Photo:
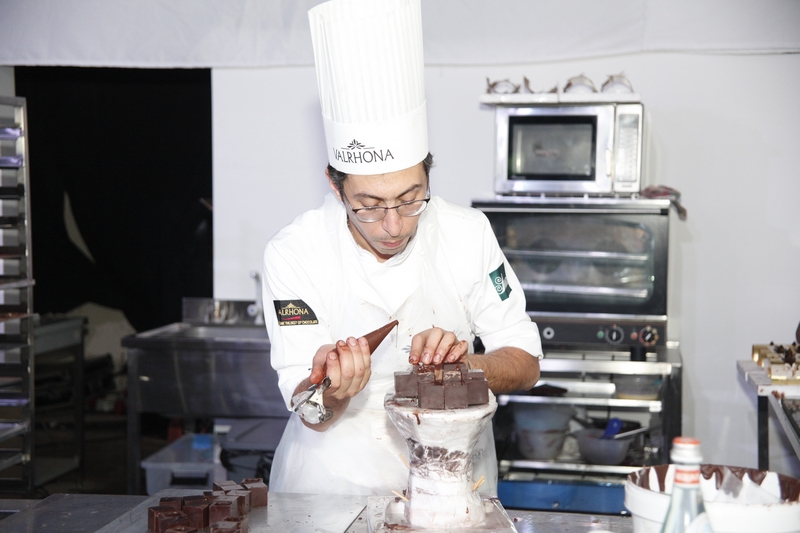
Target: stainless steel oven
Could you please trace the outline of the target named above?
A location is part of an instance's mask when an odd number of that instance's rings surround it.
[[[501,476],[498,492],[506,507],[624,513],[624,476],[646,465],[668,462],[669,442],[681,432],[681,357],[676,343],[667,342],[667,294],[669,201],[601,196],[541,196],[512,196],[472,202],[474,207],[486,213],[502,248],[526,294],[528,312],[540,328],[545,355],[541,363],[542,378],[537,389],[499,396],[500,407],[494,421]],[[620,418],[628,429],[640,428],[621,457],[614,461],[590,460],[580,445],[583,426],[603,427],[610,418]],[[567,414],[558,427],[542,427],[542,420],[558,412]],[[558,438],[550,456],[541,446],[553,444],[552,437]],[[534,416],[528,423],[522,416]]]
[[[476,201],[472,204],[487,215],[509,263],[520,280],[526,295],[528,312],[540,326],[543,341],[547,346],[584,345],[607,345],[611,347],[643,347],[664,345],[666,338],[667,308],[667,273],[669,218],[669,200],[586,197],[507,197],[489,201]]]

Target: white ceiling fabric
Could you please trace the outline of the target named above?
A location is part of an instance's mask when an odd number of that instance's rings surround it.
[[[800,49],[800,2],[793,0],[712,0],[701,2],[676,0],[422,0],[426,65],[468,65],[530,63],[644,52],[797,53]],[[153,68],[183,67],[194,68],[255,67],[313,65],[313,56],[307,13],[320,0],[0,0],[0,65],[111,66]]]

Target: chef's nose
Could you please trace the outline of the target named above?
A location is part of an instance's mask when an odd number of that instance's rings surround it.
[[[402,217],[398,214],[396,209],[389,209],[384,217],[382,227],[391,237],[398,237],[401,233],[403,224]]]

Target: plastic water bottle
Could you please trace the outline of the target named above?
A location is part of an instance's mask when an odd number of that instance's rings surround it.
[[[661,529],[661,533],[713,533],[704,506],[700,486],[700,464],[702,460],[699,440],[688,437],[675,437],[670,457],[675,469],[674,485],[670,505],[665,520]]]

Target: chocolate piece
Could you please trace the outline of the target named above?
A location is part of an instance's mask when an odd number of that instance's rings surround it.
[[[183,506],[184,501],[182,497],[162,497],[160,499],[159,506],[168,506],[174,508],[174,510],[181,511]]]
[[[488,381],[477,379],[470,379],[466,384],[468,396],[468,405],[481,405],[489,402],[489,392]]]
[[[464,382],[462,374],[457,368],[453,370],[447,370],[443,371],[443,376],[442,381],[445,383],[456,383],[460,384]]]
[[[403,397],[414,398],[418,396],[418,377],[416,373],[412,372],[395,372],[394,376],[395,382],[395,395],[398,397]]]
[[[239,484],[232,480],[225,480],[221,481],[214,482],[212,487],[214,491],[218,491],[233,490],[233,486],[238,486]]]
[[[444,384],[444,401],[446,409],[458,409],[468,407],[468,385],[459,381],[457,382],[446,382]]]
[[[221,496],[225,496],[226,493],[223,491],[204,491],[204,493],[203,493],[207,503],[211,503]]]
[[[268,486],[262,482],[249,483],[246,479],[244,482],[246,489],[250,491],[251,495],[251,508],[264,507],[268,506]]]
[[[243,486],[247,484],[258,483],[265,483],[265,480],[262,478],[245,478],[239,483]]]
[[[191,526],[201,529],[207,528],[209,524],[209,504],[205,502],[201,504],[194,503],[185,505],[183,512],[186,514]]]
[[[223,521],[212,524],[210,527],[209,533],[235,533],[239,531],[239,524],[236,522],[232,522]]]
[[[243,490],[230,491],[227,495],[230,496],[237,496],[238,516],[246,515],[250,512],[251,506],[251,491],[243,489]]]
[[[234,516],[238,515],[238,509],[236,503],[233,501],[218,499],[211,503],[208,509],[209,513],[209,523],[212,524],[222,521],[229,516]]]
[[[445,405],[444,392],[444,386],[433,382],[419,382],[419,393],[418,404],[421,409],[444,409]]]
[[[178,526],[190,526],[187,516],[183,513],[178,511],[171,511],[173,512],[162,513],[156,516],[155,521],[154,533],[165,533],[169,529]]]
[[[155,531],[156,518],[159,514],[171,512],[175,512],[174,508],[170,506],[154,506],[148,508],[148,531],[152,533]]]
[[[198,533],[198,529],[196,527],[186,526],[176,526],[169,529],[164,533]]]
[[[226,494],[234,490],[245,490],[243,486],[239,484],[234,485],[226,486],[223,489]]]
[[[462,374],[466,374],[468,371],[466,363],[460,362],[455,363],[443,363],[442,367],[444,372],[447,372],[455,370]]]
[[[228,522],[238,523],[238,527],[237,532],[239,531],[242,533],[247,533],[249,528],[249,521],[248,517],[242,516],[237,517],[228,517],[224,520]]]
[[[374,353],[375,351],[381,343],[391,331],[399,322],[396,320],[393,321],[371,332],[364,335],[368,343],[370,349],[370,353]]]
[[[195,505],[202,504],[207,504],[205,496],[201,495],[194,495],[192,496],[187,496],[183,497],[183,506]]]

